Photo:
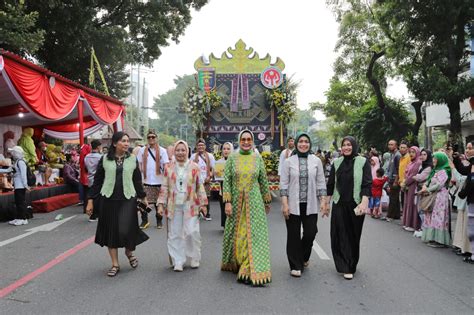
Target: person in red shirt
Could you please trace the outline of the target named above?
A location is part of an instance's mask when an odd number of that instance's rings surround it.
[[[369,210],[372,217],[377,219],[381,217],[381,202],[382,192],[384,184],[388,181],[388,177],[384,175],[384,168],[379,168],[376,172],[376,177],[372,181],[372,196],[369,200]]]
[[[85,196],[87,196],[88,190],[88,173],[84,162],[85,156],[89,154],[92,150],[90,145],[88,144],[83,144],[80,149],[79,163],[80,167],[80,174],[79,178],[80,186],[79,190],[80,196],[80,200],[79,204],[83,205],[84,207],[84,214],[86,211],[86,207]]]

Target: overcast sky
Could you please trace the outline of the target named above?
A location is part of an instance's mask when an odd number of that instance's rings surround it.
[[[150,104],[152,104],[152,98],[164,93],[174,87],[173,79],[178,75],[195,74],[194,61],[203,54],[207,56],[211,53],[218,57],[229,47],[234,45],[240,38],[263,57],[268,53],[272,56],[272,63],[278,56],[285,62],[286,68],[283,72],[301,82],[298,94],[298,107],[306,110],[310,102],[316,101],[325,102],[324,92],[328,89],[329,80],[333,74],[332,65],[335,59],[334,47],[337,39],[337,24],[332,13],[326,6],[324,0],[212,0],[199,11],[193,13],[193,19],[178,43],[162,48],[162,56],[155,62],[153,72],[149,72],[147,76],[150,83]],[[403,88],[395,87],[391,94],[398,96],[404,94]]]

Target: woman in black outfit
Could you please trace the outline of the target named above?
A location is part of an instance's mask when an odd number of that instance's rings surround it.
[[[118,258],[118,248],[125,248],[125,253],[132,268],[136,268],[139,262],[133,253],[137,245],[147,240],[148,236],[139,228],[137,212],[137,196],[148,206],[142,184],[142,177],[136,157],[128,152],[129,144],[129,136],[123,132],[116,132],[112,138],[112,143],[106,156],[102,157],[98,165],[93,184],[88,193],[87,215],[91,215],[93,210],[93,200],[99,197],[99,216],[95,242],[101,246],[107,246],[112,262],[112,266],[106,274],[110,277],[115,277],[120,270]]]
[[[359,148],[355,139],[350,136],[346,136],[342,142],[342,156],[336,159],[332,165],[327,187],[328,200],[332,198],[331,234],[331,247],[334,260],[337,271],[344,274],[344,278],[348,280],[352,280],[359,260],[360,241],[365,214],[368,206],[368,201],[371,194],[371,186],[372,182],[371,167],[369,161],[365,158],[358,155]],[[322,216],[327,216],[330,211],[326,211]]]

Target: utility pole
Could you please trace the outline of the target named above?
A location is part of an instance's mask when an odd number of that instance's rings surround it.
[[[137,70],[138,74],[137,85],[137,102],[136,107],[137,117],[136,124],[135,126],[137,131],[140,133],[140,64],[138,64],[138,68]]]

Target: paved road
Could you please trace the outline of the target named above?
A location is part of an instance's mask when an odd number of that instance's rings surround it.
[[[72,207],[48,214],[38,214],[27,227],[12,227],[4,223],[0,224],[0,242],[23,234],[27,230],[53,221],[58,212],[67,217],[77,215],[52,231],[35,233],[0,247],[0,290],[14,284],[24,276],[36,271],[31,280],[0,299],[0,314],[74,314],[78,313],[101,314],[167,313],[171,314],[278,313],[420,313],[474,314],[474,266],[464,263],[448,249],[435,249],[428,247],[409,233],[401,230],[398,222],[389,223],[366,218],[362,240],[362,252],[358,271],[353,281],[344,280],[335,270],[330,251],[328,218],[320,220],[316,248],[311,259],[311,265],[302,278],[296,279],[290,276],[285,251],[286,230],[280,214],[280,204],[275,200],[269,217],[273,282],[264,288],[254,288],[237,283],[233,274],[219,271],[222,233],[220,226],[217,202],[213,202],[211,212],[216,220],[201,223],[203,243],[203,258],[199,270],[185,269],[184,273],[175,273],[169,268],[165,230],[147,229],[150,240],[137,249],[140,265],[137,270],[131,270],[121,252],[122,271],[115,279],[106,278],[105,273],[110,264],[106,250],[94,244],[87,245],[95,231],[95,223],[88,223],[78,207]],[[81,247],[63,260],[64,256],[56,257],[82,243]]]

